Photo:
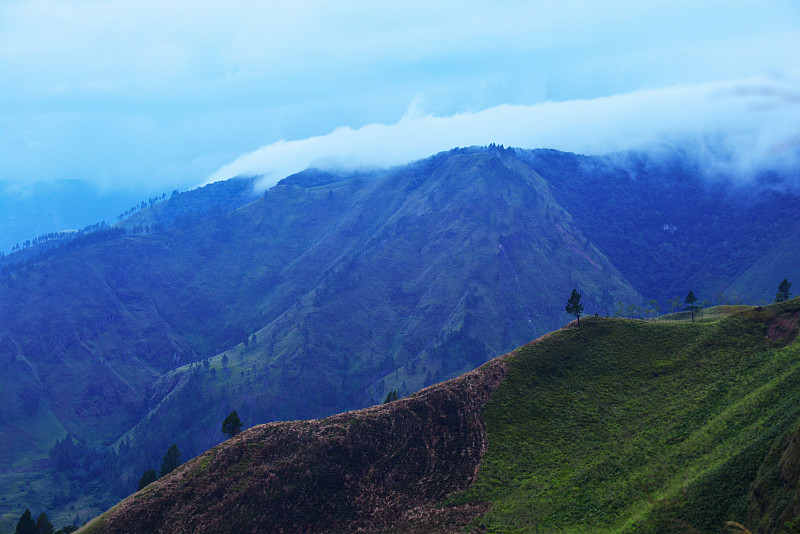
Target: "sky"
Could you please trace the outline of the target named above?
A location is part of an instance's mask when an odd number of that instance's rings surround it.
[[[456,146],[495,143],[532,148],[543,147],[591,153],[694,140],[699,151],[730,154],[734,160],[714,163],[744,172],[763,163],[788,162],[800,143],[800,3],[795,0],[548,1],[438,2],[295,1],[291,2],[180,0],[57,1],[3,0],[0,4],[0,196],[29,195],[37,183],[77,179],[105,194],[121,192],[142,198],[240,174],[264,174],[263,187],[308,165],[378,165],[402,163]],[[721,150],[706,145],[721,135],[726,139]]]

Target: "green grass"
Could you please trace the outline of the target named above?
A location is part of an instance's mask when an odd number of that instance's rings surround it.
[[[794,427],[800,411],[800,349],[766,339],[764,319],[777,312],[776,308],[748,311],[717,322],[694,324],[586,318],[581,327],[559,331],[539,343],[524,347],[511,356],[508,376],[484,409],[490,444],[476,484],[454,501],[492,501],[494,510],[474,524],[494,532],[661,532],[676,521],[713,533],[727,520],[745,521],[748,490],[771,446]]]
[[[720,305],[702,309],[695,312],[695,322],[707,322],[716,321],[751,308],[753,306],[743,305]],[[672,321],[691,322],[691,312],[687,311],[682,311],[663,315],[656,318],[656,321]]]

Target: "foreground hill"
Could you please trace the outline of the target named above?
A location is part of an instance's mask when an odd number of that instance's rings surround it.
[[[468,524],[488,532],[718,532],[727,520],[741,522],[755,532],[780,532],[787,522],[800,520],[800,345],[797,340],[800,298],[784,304],[744,310],[717,322],[694,324],[590,318],[540,339],[463,376],[392,403],[323,419],[257,426],[216,447],[129,498],[79,531],[85,533],[165,532],[459,532]]]

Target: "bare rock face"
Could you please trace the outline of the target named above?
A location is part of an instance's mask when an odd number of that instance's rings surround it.
[[[488,509],[488,505],[433,507],[452,493],[466,489],[474,481],[487,446],[487,435],[479,412],[506,373],[505,357],[500,357],[461,377],[426,389],[409,398],[320,420],[275,423],[254,427],[190,461],[165,478],[145,488],[87,526],[88,532],[138,533],[387,532],[446,532],[455,530]]]

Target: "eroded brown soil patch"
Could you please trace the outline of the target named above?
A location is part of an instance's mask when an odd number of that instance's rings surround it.
[[[275,423],[254,427],[185,464],[174,473],[122,502],[107,518],[103,533],[251,533],[276,532],[455,532],[488,509],[488,505],[466,505],[441,508],[434,506],[451,494],[465,489],[474,482],[487,447],[486,430],[479,411],[505,376],[507,368],[505,357],[499,357],[482,367],[455,379],[430,387],[409,398],[320,420]]]
[[[784,313],[773,318],[768,321],[766,336],[773,341],[777,341],[786,338],[793,338],[796,334],[796,327],[800,318],[800,311]]]

